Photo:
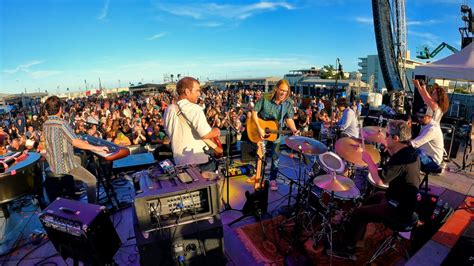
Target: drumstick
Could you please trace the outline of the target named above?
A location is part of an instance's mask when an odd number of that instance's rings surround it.
[[[360,135],[362,142],[362,148],[365,152],[365,141],[363,133],[363,129],[362,124],[363,124],[361,120],[360,123]]]

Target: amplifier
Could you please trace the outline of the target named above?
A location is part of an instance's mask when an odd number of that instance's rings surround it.
[[[165,227],[175,226],[174,225],[207,218],[218,214],[220,208],[219,203],[219,194],[217,182],[204,179],[198,169],[193,167],[188,167],[176,170],[178,175],[187,175],[192,182],[187,184],[180,181],[176,178],[169,178],[163,179],[157,176],[144,175],[140,181],[140,188],[143,192],[137,195],[134,202],[134,207],[140,229],[148,232]]]
[[[208,219],[161,229],[161,230],[149,233],[141,231],[139,227],[135,224],[134,228],[138,250],[140,255],[140,265],[166,265],[226,265],[226,261],[224,253],[223,228],[221,220],[215,216]]]
[[[113,225],[105,211],[105,207],[61,198],[58,198],[47,207],[39,216],[40,221],[47,233],[49,238],[60,255],[65,259],[69,257],[75,260],[81,261],[87,264],[102,265],[113,262],[113,257],[122,243]]]

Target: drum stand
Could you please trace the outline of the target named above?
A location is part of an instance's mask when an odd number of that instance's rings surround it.
[[[334,199],[334,191],[331,191],[331,195],[327,210],[323,214],[319,213],[322,217],[321,230],[314,235],[313,236],[313,248],[316,248],[318,243],[320,242],[323,237],[324,236],[328,242],[330,250],[330,265],[332,265],[333,249],[333,231],[331,223],[332,215],[333,217]]]
[[[302,220],[298,219],[304,212],[302,211],[303,207],[302,200],[302,196],[307,189],[306,181],[303,187],[301,184],[301,180],[303,179],[303,174],[302,169],[304,166],[303,157],[302,146],[298,146],[299,162],[298,182],[293,181],[297,186],[297,190],[296,201],[294,207],[294,214],[289,218],[283,222],[278,226],[281,231],[285,225],[294,220],[294,229],[292,232],[292,237],[290,243],[289,251],[295,247],[304,254],[304,250],[303,243],[300,238],[302,229]],[[288,207],[290,210],[291,192],[291,188],[288,196],[289,198],[288,203]]]

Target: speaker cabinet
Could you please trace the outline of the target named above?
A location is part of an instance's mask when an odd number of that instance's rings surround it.
[[[154,230],[149,233],[143,232],[135,224],[134,228],[140,257],[140,265],[146,266],[164,265],[162,266],[183,265],[225,265],[226,261],[224,253],[223,232],[222,223],[218,216],[214,216],[208,220],[203,220]]]
[[[59,198],[52,203],[39,215],[39,219],[47,233],[48,237],[58,252],[64,259],[69,258],[88,264],[95,265],[103,265],[112,263],[114,256],[121,244],[120,239],[104,207],[92,204],[60,198]]]

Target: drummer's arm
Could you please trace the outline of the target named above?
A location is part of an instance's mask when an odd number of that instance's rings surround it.
[[[377,166],[370,155],[365,150],[362,154],[362,160],[367,163],[369,172],[371,175],[374,181],[377,185],[383,185],[384,183],[379,174],[378,168]]]

